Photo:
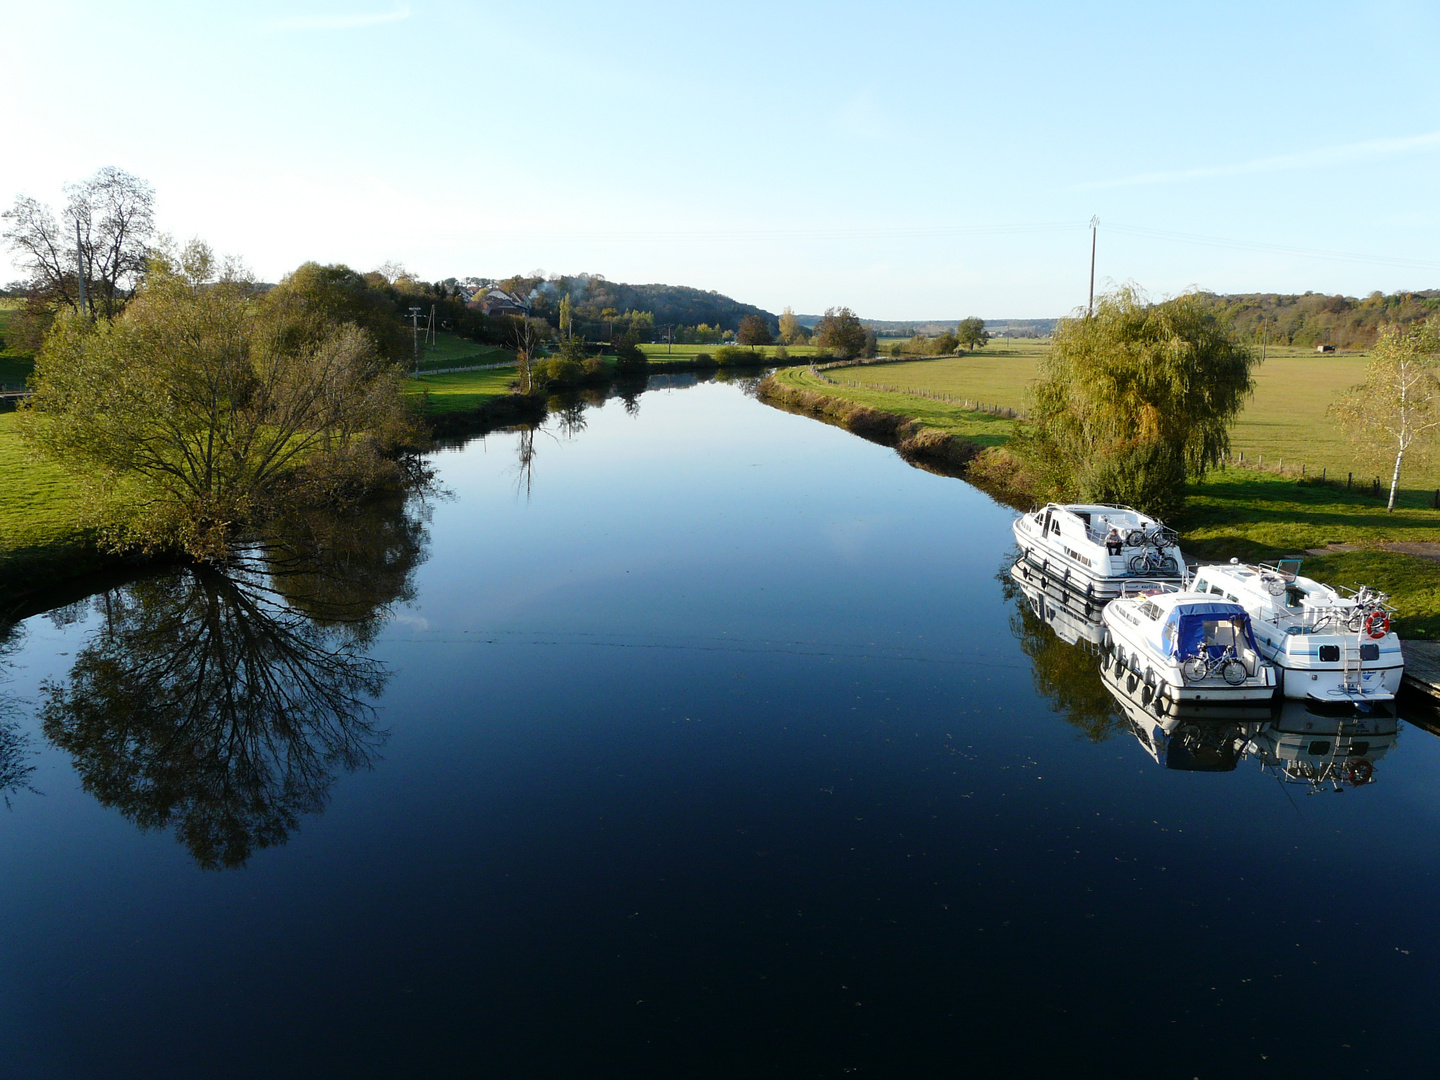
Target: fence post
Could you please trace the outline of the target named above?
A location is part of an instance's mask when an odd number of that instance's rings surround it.
[[[1351,489],[1353,482],[1353,471],[1347,475],[1347,490]]]

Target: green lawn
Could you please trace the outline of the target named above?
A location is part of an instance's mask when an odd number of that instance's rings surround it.
[[[1326,486],[1304,484],[1263,471],[1233,468],[1212,472],[1202,485],[1191,485],[1183,516],[1177,520],[1187,557],[1213,561],[1236,557],[1251,562],[1290,556],[1304,557],[1302,572],[1333,585],[1352,587],[1365,583],[1388,591],[1399,610],[1402,636],[1440,637],[1440,561],[1383,550],[1376,545],[1384,541],[1440,541],[1440,510],[1418,507],[1400,507],[1391,515],[1377,501]],[[1354,545],[1358,550],[1306,555],[1306,551],[1334,544]]]
[[[85,547],[85,533],[79,522],[78,492],[73,481],[58,467],[32,458],[18,434],[15,413],[0,413],[0,493],[0,591],[34,584],[37,578],[66,575],[70,568],[57,565],[77,558]]]
[[[422,399],[424,411],[430,414],[469,411],[478,408],[493,398],[509,394],[516,377],[516,369],[512,366],[504,368],[456,372],[441,375],[423,376],[407,380],[405,386],[406,396]]]
[[[33,355],[21,349],[13,342],[10,330],[10,324],[17,302],[9,299],[0,299],[0,338],[5,342],[0,347],[0,389],[21,389],[33,370]]]
[[[1014,421],[1003,417],[966,410],[950,404],[912,395],[828,385],[810,374],[807,367],[792,367],[778,371],[775,377],[778,382],[797,389],[815,391],[887,412],[897,413],[917,420],[925,425],[985,446],[1001,445],[1007,440],[1014,426]],[[867,379],[884,369],[864,369]]]
[[[514,353],[498,346],[483,345],[449,333],[437,332],[434,345],[423,345],[419,368],[423,371],[481,365],[514,361]]]

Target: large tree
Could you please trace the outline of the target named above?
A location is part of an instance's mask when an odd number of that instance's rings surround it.
[[[178,256],[152,260],[144,286],[120,317],[109,323],[62,315],[36,360],[33,403],[21,416],[22,432],[41,452],[77,476],[112,548],[179,549],[201,558],[222,556],[239,529],[295,507],[319,502],[342,504],[403,480],[395,452],[413,433],[400,391],[401,370],[381,357],[367,332],[352,322],[333,323],[298,341],[290,323],[256,298],[252,281],[232,268],[218,273],[208,249],[196,241]]]
[[[1440,319],[1433,318],[1404,330],[1394,325],[1381,330],[1376,346],[1371,351],[1363,383],[1350,388],[1344,397],[1330,407],[1349,440],[1356,446],[1363,460],[1392,469],[1387,510],[1393,511],[1403,463],[1408,459],[1413,463],[1427,459],[1440,421]]]
[[[1056,328],[1053,347],[1041,366],[1030,416],[1014,443],[1039,485],[1038,495],[1128,503],[1155,513],[1169,513],[1183,501],[1185,480],[1219,463],[1229,446],[1229,428],[1252,390],[1255,356],[1190,295],[1153,305],[1131,286],[1098,298],[1093,314],[1060,321]]]
[[[412,330],[402,321],[397,308],[399,293],[392,295],[368,281],[365,276],[342,264],[321,265],[312,261],[303,264],[267,293],[262,301],[289,347],[310,349],[339,325],[350,323],[365,331],[382,358],[389,362],[406,363],[413,359],[414,346]]]
[[[741,321],[737,338],[740,344],[753,347],[771,344],[774,340],[768,322],[762,315],[752,314],[744,317]]]
[[[64,186],[67,203],[59,218],[49,206],[29,196],[19,196],[12,208],[1,215],[7,224],[2,235],[25,272],[31,312],[38,316],[52,316],[62,310],[79,311],[82,279],[90,312],[102,318],[114,318],[131,296],[145,270],[154,228],[154,190],[147,182],[115,167],[104,167],[87,180]]]
[[[808,337],[808,332],[795,315],[791,307],[787,305],[779,318],[780,341],[787,345],[795,345],[804,344]]]
[[[844,306],[828,308],[816,327],[814,338],[817,345],[831,350],[841,357],[852,357],[860,355],[866,348],[866,330],[852,310]]]
[[[972,316],[961,321],[958,325],[956,335],[960,344],[966,348],[972,350],[982,348],[990,341],[990,335],[982,318]]]

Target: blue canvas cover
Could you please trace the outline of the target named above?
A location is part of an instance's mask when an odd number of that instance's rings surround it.
[[[1183,660],[1200,652],[1204,636],[1204,623],[1218,621],[1233,621],[1244,643],[1252,650],[1258,652],[1247,612],[1238,604],[1222,602],[1197,602],[1176,605],[1159,628],[1159,638],[1153,643],[1161,654]]]

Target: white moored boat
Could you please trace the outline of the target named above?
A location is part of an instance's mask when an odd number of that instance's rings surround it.
[[[1282,560],[1274,565],[1225,564],[1204,566],[1195,570],[1194,589],[1241,605],[1250,613],[1255,638],[1261,653],[1281,670],[1281,691],[1286,698],[1338,703],[1392,700],[1399,689],[1403,672],[1401,643],[1391,628],[1391,613],[1384,595],[1364,589],[1349,595],[1298,574],[1301,560]]]
[[[1241,605],[1196,592],[1151,583],[1148,587],[1127,591],[1104,607],[1101,617],[1110,632],[1112,648],[1103,662],[1125,668],[1154,694],[1183,702],[1248,702],[1273,698],[1277,682],[1276,669],[1260,654],[1252,633],[1250,616]]]
[[[1016,518],[1012,526],[1023,560],[1055,580],[1096,599],[1109,599],[1119,595],[1124,581],[1137,578],[1180,580],[1185,565],[1174,533],[1156,519],[1128,507],[1099,504],[1051,504]]]
[[[1277,720],[1256,733],[1246,748],[1247,755],[1256,758],[1263,769],[1284,782],[1308,786],[1313,792],[1361,787],[1374,782],[1377,763],[1398,740],[1400,723],[1384,704],[1364,714],[1346,709],[1344,715],[1317,711],[1320,707],[1313,703],[1284,702]]]

